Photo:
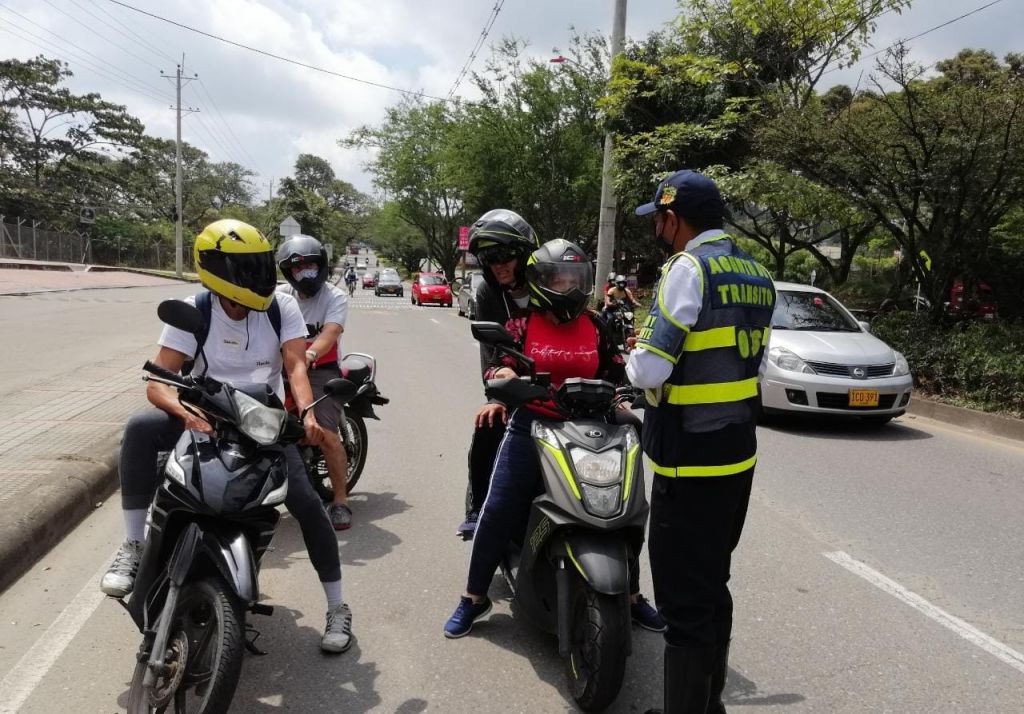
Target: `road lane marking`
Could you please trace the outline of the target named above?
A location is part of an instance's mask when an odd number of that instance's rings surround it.
[[[1024,674],[1024,655],[984,633],[963,620],[948,613],[863,563],[853,558],[843,551],[822,553],[827,558],[891,595],[999,659]]]
[[[67,647],[106,597],[100,590],[98,584],[110,564],[105,562],[54,621],[0,682],[0,714],[16,714]]]
[[[434,318],[430,318],[430,321],[434,323],[439,325],[440,323],[439,321]]]

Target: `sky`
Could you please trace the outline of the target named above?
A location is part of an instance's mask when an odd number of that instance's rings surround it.
[[[66,60],[75,74],[68,84],[75,93],[95,92],[124,106],[144,123],[149,134],[171,138],[175,136],[174,83],[160,76],[161,71],[171,76],[184,53],[184,74],[200,78],[184,85],[181,104],[200,110],[183,118],[183,139],[207,152],[215,161],[236,161],[259,173],[253,184],[263,195],[282,177],[290,174],[298,153],[312,153],[329,159],[338,176],[371,193],[372,181],[363,168],[370,154],[337,146],[356,127],[380,122],[386,108],[402,98],[397,92],[301,68],[206,37],[138,13],[107,0],[0,0],[0,58],[28,58],[41,53]],[[529,54],[542,59],[554,56],[553,48],[566,48],[572,30],[610,32],[614,0],[220,0],[124,0],[139,9],[272,53],[371,82],[443,97],[448,94],[496,6],[501,7],[472,68],[482,69],[492,42],[509,35],[529,42]],[[1001,0],[991,7],[912,42],[913,58],[927,65],[967,47],[986,48],[1001,56],[1010,51],[1024,51],[1024,0]],[[916,0],[909,10],[880,17],[872,45],[880,49],[984,5],[992,0]],[[677,0],[628,0],[627,37],[639,38],[663,27],[679,14]],[[842,82],[852,85],[865,82],[873,61],[867,60],[848,70],[831,72],[825,85]],[[471,83],[463,80],[455,95],[473,99]]]

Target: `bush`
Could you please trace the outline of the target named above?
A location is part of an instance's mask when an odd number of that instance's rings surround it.
[[[984,410],[1008,412],[1016,416],[1024,416],[1024,325],[1003,322],[966,321],[947,324],[932,324],[924,314],[901,312],[876,318],[872,324],[872,332],[905,355],[910,365],[916,386],[922,391],[949,401]]]

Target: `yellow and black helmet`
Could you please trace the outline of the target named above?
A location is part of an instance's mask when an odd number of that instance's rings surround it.
[[[563,239],[555,239],[546,243],[530,255],[526,267],[526,278],[530,296],[530,303],[533,308],[542,311],[549,311],[562,323],[569,322],[582,315],[594,291],[594,267],[585,252],[577,245]]]
[[[256,311],[266,311],[271,304],[276,286],[276,270],[272,248],[266,238],[254,227],[238,220],[225,219],[209,224],[196,238],[193,251],[195,266],[202,284],[213,293]]]

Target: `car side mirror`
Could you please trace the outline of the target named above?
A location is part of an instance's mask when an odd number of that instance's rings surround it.
[[[474,339],[482,343],[492,346],[498,346],[515,347],[515,341],[505,327],[498,323],[481,321],[472,323],[471,330]]]
[[[196,335],[203,331],[204,319],[199,309],[181,300],[172,299],[163,301],[158,306],[157,313],[160,320],[168,325],[192,334]]]
[[[861,327],[864,332],[871,333],[871,327],[869,323],[865,321],[858,321],[858,325]]]

